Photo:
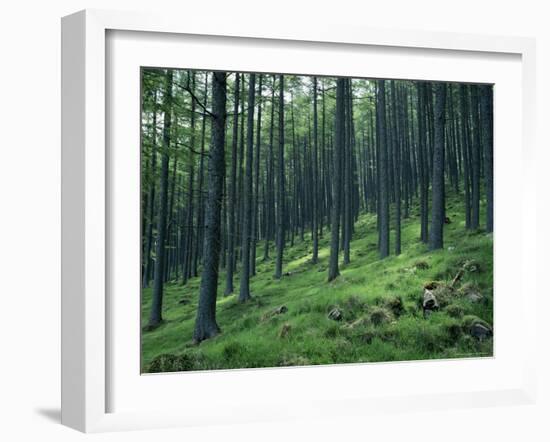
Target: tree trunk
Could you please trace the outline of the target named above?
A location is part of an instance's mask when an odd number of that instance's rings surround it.
[[[199,343],[218,334],[220,329],[216,322],[216,306],[220,249],[220,221],[221,203],[223,196],[223,179],[225,172],[225,160],[224,156],[226,105],[226,72],[214,72],[212,86],[212,137],[210,153],[208,164],[208,193],[205,214],[205,231],[203,259],[203,268],[201,279],[198,309],[193,336],[193,342]]]
[[[236,188],[237,152],[238,134],[240,83],[240,73],[235,73],[234,100],[233,117],[232,140],[232,150],[230,176],[229,196],[227,212],[228,210],[228,254],[226,268],[226,279],[225,296],[234,292],[233,281],[233,275],[235,264],[235,238],[236,234],[235,223],[236,199]]]
[[[204,229],[204,205],[203,201],[204,197],[203,195],[204,179],[204,161],[205,153],[206,123],[208,116],[205,114],[202,119],[201,136],[201,147],[199,163],[198,204],[197,225],[197,229],[196,252],[194,258],[194,275],[198,276],[198,264],[202,257]],[[208,73],[205,74],[204,91],[204,99],[203,103],[206,107],[208,100]]]
[[[335,136],[335,142],[333,150],[333,157],[332,190],[331,227],[331,244],[328,277],[329,282],[339,276],[339,268],[338,263],[339,251],[339,247],[341,192],[341,184],[342,186],[341,173],[342,155],[344,150],[345,134],[344,126],[345,110],[345,84],[346,80],[343,78],[337,78],[336,101]]]
[[[156,192],[154,175],[157,165],[157,148],[156,144],[157,134],[157,113],[156,109],[157,101],[157,93],[155,90],[154,98],[153,119],[152,126],[153,124],[152,145],[151,164],[150,168],[152,175],[149,187],[148,206],[147,210],[148,214],[147,218],[148,222],[146,236],[145,257],[144,255],[145,270],[143,276],[142,287],[147,288],[151,279],[151,277],[153,262],[151,258],[151,253],[153,242],[153,229],[154,219],[155,197],[155,192]]]
[[[432,184],[432,216],[430,232],[429,245],[430,250],[435,250],[443,247],[444,206],[444,165],[445,133],[445,112],[446,90],[445,83],[439,82],[436,86],[436,96],[434,122],[434,143],[433,164],[432,169],[433,173]]]
[[[471,161],[473,181],[472,182],[472,222],[471,229],[479,229],[480,207],[480,140],[479,117],[479,86],[475,85],[470,85],[471,97],[471,112],[473,124],[473,142],[471,151],[472,153],[472,163]]]
[[[342,234],[343,232],[343,265],[349,264],[350,260],[350,250],[352,215],[352,192],[351,151],[352,128],[351,111],[352,102],[351,95],[351,81],[346,78],[345,87],[345,140],[344,145],[343,174],[343,200],[344,202]]]
[[[318,187],[318,121],[317,98],[317,77],[313,77],[313,153],[313,187],[314,193],[312,201],[313,205],[313,211],[312,228],[313,240],[312,263],[316,264],[318,261],[318,215],[319,210],[318,205],[319,194]]]
[[[486,211],[486,228],[487,232],[493,232],[493,93],[492,86],[488,85],[484,85],[480,87],[481,97],[481,123],[484,159],[484,166],[486,193],[487,202]]]
[[[402,164],[402,151],[403,121],[401,118],[401,108],[398,103],[395,80],[392,80],[390,84],[391,86],[392,112],[392,118],[394,145],[393,151],[394,153],[393,170],[395,189],[395,206],[396,210],[395,217],[395,252],[398,256],[401,252],[401,186]]]
[[[427,153],[426,132],[425,123],[426,119],[424,99],[425,99],[425,84],[421,82],[417,82],[417,89],[418,92],[417,97],[418,103],[417,108],[418,130],[418,153],[419,175],[419,183],[421,222],[421,233],[420,237],[422,242],[428,242],[428,187],[429,185],[427,176],[428,174],[427,165],[428,161],[426,159]]]
[[[250,270],[251,276],[256,276],[256,252],[259,229],[259,192],[260,188],[259,184],[260,178],[260,163],[261,141],[262,96],[262,75],[259,73],[258,90],[258,108],[256,134],[256,154],[254,160],[254,181],[255,179],[252,206],[252,227],[251,240],[250,263]]]
[[[275,275],[274,275],[276,279],[280,279],[282,275],[282,266],[285,237],[284,223],[285,219],[285,183],[284,160],[284,76],[280,74],[279,79],[279,140],[278,162],[278,180],[277,184],[278,190],[277,213],[277,249]]]
[[[157,242],[154,283],[151,309],[148,328],[156,328],[162,321],[162,309],[164,276],[165,246],[166,224],[168,204],[168,183],[169,161],[169,152],[171,135],[172,109],[172,91],[173,71],[168,69],[166,78],[163,107],[164,111],[164,119],[160,187],[160,209],[157,224],[158,235]]]
[[[386,107],[385,98],[385,80],[378,80],[378,109],[377,109],[379,129],[378,128],[379,140],[379,151],[380,177],[379,181],[380,189],[379,225],[380,223],[379,236],[380,258],[383,259],[389,255],[389,207],[388,164],[388,155],[386,131],[386,118],[385,111]]]
[[[188,190],[187,213],[186,227],[187,231],[186,236],[186,248],[184,252],[183,278],[182,283],[185,285],[192,274],[193,253],[194,241],[194,231],[193,227],[194,217],[194,172],[195,168],[194,153],[193,151],[195,147],[195,116],[196,104],[194,96],[195,76],[193,72],[193,80],[190,87],[193,92],[191,102],[191,133],[189,157],[188,176]]]
[[[249,80],[248,99],[246,152],[245,173],[243,187],[243,203],[244,207],[243,211],[242,234],[242,260],[240,284],[239,302],[243,303],[250,299],[250,255],[252,216],[252,186],[253,182],[252,171],[253,162],[254,118],[255,94],[255,74],[249,74]]]
[[[274,217],[274,207],[275,203],[274,192],[274,154],[273,150],[274,142],[274,120],[275,98],[275,86],[276,78],[274,75],[271,91],[271,109],[269,137],[269,150],[266,158],[266,162],[267,200],[265,244],[263,261],[269,260],[269,256],[270,240],[272,239],[273,233],[272,221]]]
[[[469,156],[469,143],[467,101],[467,86],[461,83],[460,88],[461,119],[461,136],[463,156],[463,173],[464,177],[465,201],[465,222],[467,230],[471,228],[471,197],[470,193],[471,189],[470,174],[470,166],[471,162]]]

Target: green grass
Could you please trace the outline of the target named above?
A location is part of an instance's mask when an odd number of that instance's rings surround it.
[[[311,243],[309,233],[303,242],[298,239],[294,247],[285,249],[284,272],[291,272],[278,281],[273,278],[274,259],[262,263],[263,243],[258,248],[257,275],[251,279],[252,300],[245,304],[237,303],[235,294],[224,298],[225,273],[220,273],[217,308],[217,321],[223,333],[194,347],[191,341],[201,277],[192,279],[185,286],[172,282],[165,287],[163,316],[165,321],[155,330],[142,333],[142,371],[171,371],[285,366],[492,356],[492,338],[481,341],[469,334],[472,321],[481,321],[492,326],[493,320],[493,238],[482,231],[467,232],[464,227],[463,203],[457,198],[449,197],[446,211],[452,222],[445,226],[444,249],[432,253],[419,240],[418,206],[412,208],[410,218],[402,222],[402,255],[379,260],[377,248],[376,217],[370,214],[361,215],[356,225],[351,248],[351,264],[340,267],[340,277],[327,284],[327,273],[330,233],[325,229],[320,243],[319,264],[311,264]],[[440,310],[424,319],[421,307],[424,284],[429,281],[450,282],[467,260],[471,263],[454,292],[447,297]],[[151,302],[151,289],[144,289],[142,295],[142,325],[146,326]],[[343,320],[335,321],[327,318],[328,312],[335,306],[343,312]],[[272,315],[268,314],[281,305],[287,306],[288,312]],[[479,292],[483,297],[475,303],[467,296],[473,292]],[[238,272],[234,286],[238,292]],[[180,304],[183,298],[189,303]]]

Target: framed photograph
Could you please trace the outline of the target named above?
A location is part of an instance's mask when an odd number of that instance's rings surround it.
[[[103,11],[85,11],[63,18],[62,307],[62,422],[85,432],[345,415],[366,415],[375,410],[394,411],[531,403],[535,394],[534,323],[526,308],[536,302],[534,269],[527,264],[528,251],[535,247],[534,178],[527,173],[533,152],[534,42],[530,39],[347,28],[246,27],[198,20],[184,26],[173,17]]]

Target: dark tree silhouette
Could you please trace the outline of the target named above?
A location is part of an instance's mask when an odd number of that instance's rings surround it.
[[[252,222],[252,200],[253,182],[252,171],[253,161],[254,119],[255,93],[255,74],[250,74],[249,79],[248,100],[247,127],[246,154],[245,173],[243,194],[244,208],[242,230],[243,243],[242,241],[242,264],[240,282],[239,302],[245,302],[250,299],[250,250]]]
[[[471,108],[471,112],[473,124],[473,128],[472,159],[472,204],[472,212],[471,229],[479,229],[480,211],[480,160],[481,150],[480,146],[479,97],[478,92],[480,88],[476,85],[470,85]]]
[[[164,120],[161,167],[160,190],[160,207],[157,225],[158,235],[157,242],[154,285],[153,289],[152,304],[148,327],[153,328],[157,327],[162,321],[162,309],[164,278],[165,242],[168,202],[168,184],[169,162],[169,154],[171,134],[172,110],[172,95],[173,71],[169,69],[166,75],[163,103]]]
[[[237,180],[236,176],[237,170],[237,152],[238,134],[239,106],[240,74],[236,72],[235,77],[234,97],[233,120],[232,143],[231,157],[229,197],[228,208],[228,255],[226,269],[226,282],[225,295],[233,294],[233,273],[235,265],[235,243],[236,231],[235,227],[236,197],[236,192]]]
[[[147,219],[145,254],[144,258],[145,268],[143,276],[142,287],[147,288],[151,279],[153,262],[151,258],[151,253],[153,245],[153,229],[154,219],[155,197],[156,189],[154,177],[151,177],[148,194]],[[150,170],[155,172],[157,165],[157,148],[156,144],[157,120],[157,93],[156,89],[153,98],[152,141],[152,149],[150,165]]]
[[[284,146],[285,142],[284,131],[284,76],[280,74],[279,79],[279,128],[278,169],[277,188],[278,192],[277,209],[277,248],[275,272],[275,278],[280,279],[282,275],[283,256],[285,240],[285,184],[284,161]]]
[[[465,207],[465,224],[467,229],[472,228],[472,212],[471,189],[471,177],[470,140],[468,118],[469,117],[468,108],[468,94],[467,85],[461,83],[460,88],[461,125],[461,138],[463,157],[464,179],[465,199],[464,197]]]
[[[493,232],[493,97],[492,86],[488,85],[484,85],[480,87],[481,105],[481,125],[483,144],[485,181],[487,205],[486,210],[486,228],[487,232]]]
[[[385,112],[386,106],[385,93],[385,80],[379,80],[377,83],[378,87],[377,94],[377,111],[379,156],[380,172],[379,184],[380,190],[379,215],[379,248],[380,258],[386,258],[389,254],[389,204],[388,161],[386,129],[386,117]]]
[[[445,128],[445,113],[446,85],[441,82],[436,84],[435,110],[434,121],[435,136],[434,143],[432,191],[432,214],[429,243],[430,250],[443,248],[444,203],[444,182]]]
[[[334,171],[332,175],[333,179],[333,183],[332,190],[333,200],[331,218],[331,238],[330,257],[328,273],[328,281],[330,282],[339,276],[338,256],[339,252],[340,209],[341,191],[342,186],[341,175],[341,169],[345,138],[344,120],[345,116],[345,79],[337,78],[336,101],[335,134],[335,143],[333,151],[333,161]]]
[[[318,130],[317,87],[317,77],[313,77],[313,140],[313,188],[315,192],[312,199],[313,204],[312,225],[313,244],[312,261],[314,264],[318,262],[318,205],[319,196],[317,179],[318,181]]]
[[[429,186],[428,175],[427,146],[425,120],[425,109],[426,85],[422,82],[417,82],[417,107],[418,129],[418,152],[419,174],[421,225],[421,232],[420,237],[422,242],[428,242],[428,190]]]
[[[260,73],[258,83],[258,106],[256,128],[256,147],[254,161],[254,186],[252,206],[252,228],[251,239],[250,262],[250,270],[251,276],[256,276],[256,258],[259,223],[258,219],[259,213],[260,174],[261,140],[262,100],[262,76]]]
[[[214,336],[219,333],[220,329],[216,321],[216,308],[220,247],[220,238],[221,204],[223,193],[223,182],[225,171],[225,160],[224,156],[225,142],[226,96],[226,72],[214,72],[212,84],[212,129],[211,146],[208,164],[208,194],[206,200],[205,220],[204,257],[197,314],[193,336],[193,341],[197,343]]]

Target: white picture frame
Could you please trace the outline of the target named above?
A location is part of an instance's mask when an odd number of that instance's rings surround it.
[[[192,425],[206,425],[214,418],[198,408],[195,414],[174,410],[148,410],[109,412],[108,397],[111,388],[108,373],[111,358],[106,330],[110,314],[106,289],[108,285],[107,252],[110,232],[107,225],[109,203],[107,137],[106,125],[108,88],[106,74],[108,52],[106,38],[108,32],[149,32],[173,35],[209,36],[278,41],[288,44],[303,42],[386,48],[419,49],[475,53],[479,57],[489,54],[510,54],[521,58],[521,152],[522,166],[521,257],[521,306],[536,303],[535,268],[528,265],[527,254],[536,247],[535,212],[535,177],[533,173],[535,86],[535,44],[533,39],[408,31],[395,31],[348,27],[340,25],[318,27],[311,25],[295,28],[290,25],[264,23],[233,26],[229,23],[197,19],[184,24],[176,17],[94,10],[85,10],[62,19],[62,361],[62,423],[85,432]],[[309,408],[299,404],[292,406],[254,407],[251,401],[255,392],[251,391],[248,400],[235,405],[244,417],[228,420],[243,422],[340,414],[359,415],[382,409],[391,412],[422,408],[427,409],[496,405],[504,403],[533,403],[536,392],[535,371],[535,323],[523,317],[521,324],[526,349],[521,361],[523,373],[521,385],[451,394],[431,391],[424,395],[384,395],[376,397],[329,397],[325,400],[311,400]],[[275,372],[263,371],[256,381],[260,383]],[[355,365],[352,371],[356,377],[364,366]],[[405,369],[413,371],[415,363],[409,363]],[[218,380],[230,374],[216,373]],[[326,373],[333,368],[317,367]],[[195,378],[212,375],[198,373]],[[223,422],[224,415],[213,417]],[[297,370],[290,376],[301,376]],[[240,370],[241,379],[247,374]]]

